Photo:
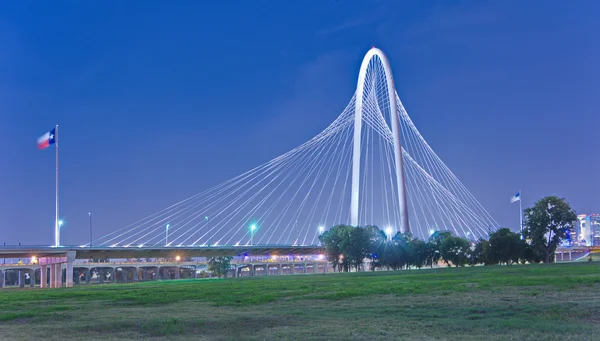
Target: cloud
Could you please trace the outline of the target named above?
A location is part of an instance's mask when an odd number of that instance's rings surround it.
[[[370,22],[364,17],[359,18],[351,19],[339,25],[326,28],[317,32],[316,35],[319,36],[326,36],[335,34],[340,33],[346,30],[358,27],[365,25]]]

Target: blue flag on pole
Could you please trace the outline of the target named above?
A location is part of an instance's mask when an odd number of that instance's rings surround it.
[[[517,192],[511,199],[510,202],[513,203],[521,200],[521,191]]]

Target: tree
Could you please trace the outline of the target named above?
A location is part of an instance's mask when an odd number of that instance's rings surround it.
[[[451,263],[457,267],[459,266],[463,266],[468,263],[468,256],[470,249],[471,244],[469,240],[454,236],[450,236],[445,238],[440,246],[440,253],[442,257],[449,267]]]
[[[484,239],[479,239],[470,253],[470,265],[482,264],[489,265],[487,258],[488,253],[489,255],[489,242]]]
[[[565,238],[568,230],[572,229],[577,218],[576,213],[565,200],[554,196],[548,196],[536,202],[532,208],[527,208],[524,212],[524,234],[526,239],[530,240],[533,254],[538,258],[543,259],[548,263],[554,261],[554,253],[560,241]]]
[[[370,241],[369,250],[367,258],[371,259],[371,270],[375,271],[376,268],[380,268],[384,266],[384,258],[386,243],[386,236],[377,226],[369,225],[364,228],[367,234]]]
[[[342,255],[341,248],[342,239],[342,235],[339,230],[341,225],[338,225],[326,231],[319,236],[319,240],[321,244],[325,246],[328,261],[330,262],[335,272],[338,267],[341,255]]]
[[[520,234],[512,232],[507,228],[502,228],[491,234],[490,233],[489,246],[489,251],[486,255],[487,263],[496,264],[509,264],[518,262],[524,251],[525,246]]]
[[[223,277],[227,278],[228,272],[231,267],[230,263],[233,257],[225,256],[227,257],[211,257],[207,259],[208,266],[208,270],[216,276],[220,278]]]
[[[422,240],[414,238],[408,243],[409,249],[409,253],[410,257],[409,264],[413,265],[419,269],[425,265],[426,265],[428,252],[427,248],[427,244]]]
[[[327,258],[331,263],[334,270],[349,272],[351,267],[359,271],[362,264],[365,258],[377,259],[377,248],[381,240],[379,229],[375,226],[369,226],[365,228],[342,225],[336,225],[319,236],[320,243],[324,245],[327,253]]]
[[[440,248],[444,240],[452,235],[452,233],[448,231],[435,231],[430,237],[427,244],[427,265],[433,266],[433,265],[438,263],[442,257],[440,252]]]
[[[344,249],[342,250],[346,256],[346,258],[351,266],[355,267],[356,271],[360,271],[360,267],[369,253],[370,248],[371,244],[370,237],[365,228],[355,227],[350,229],[348,237],[348,242],[344,244]]]

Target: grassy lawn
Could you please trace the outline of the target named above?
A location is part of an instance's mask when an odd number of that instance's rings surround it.
[[[69,289],[7,289],[0,292],[0,340],[264,340],[554,340],[600,340],[600,263],[592,263],[461,268],[392,272],[279,276],[221,280],[190,280],[85,286]]]

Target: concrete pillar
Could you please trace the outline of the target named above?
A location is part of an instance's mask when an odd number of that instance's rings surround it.
[[[88,267],[85,271],[86,284],[90,285],[91,283],[91,269],[89,268]]]
[[[134,282],[138,282],[139,280],[139,269],[137,268],[135,268],[133,272],[133,280]]]
[[[303,268],[303,273],[306,274],[307,272],[307,268],[306,263],[304,263],[302,264]]]
[[[178,267],[175,268],[175,273],[174,278],[177,279],[181,279],[180,270],[180,268]]]
[[[313,274],[317,273],[318,263],[317,264],[313,264],[312,267],[312,272]]]
[[[74,251],[68,251],[66,255],[67,260],[66,267],[65,286],[68,287],[73,287],[73,263],[75,259],[75,256],[76,252]]]
[[[105,279],[105,271],[102,269],[100,269],[96,270],[98,271],[98,280],[100,284],[103,284]]]
[[[291,272],[290,274],[294,275],[295,273],[295,264],[293,263],[291,264],[290,265],[290,270],[291,268],[290,272]]]
[[[57,278],[57,288],[62,288],[63,286],[63,273],[62,264],[60,263],[58,264],[56,264]]]
[[[146,269],[142,268],[139,270],[141,270],[142,276],[142,281],[146,281],[148,278],[148,274]]]
[[[572,260],[571,256],[572,258],[572,252],[573,251],[569,250],[569,260],[570,262]]]
[[[116,270],[115,268],[111,268],[113,269],[109,270],[111,275],[110,278],[110,282],[112,283],[116,283]]]
[[[50,287],[52,288],[56,288],[57,286],[57,271],[56,269],[58,265],[56,264],[51,264],[50,275]]]
[[[55,268],[54,270],[55,265],[54,264],[50,264],[49,277],[49,286],[50,288],[54,288],[55,286],[54,280],[55,272]]]
[[[47,286],[47,265],[42,265],[40,268],[40,288],[46,288]]]
[[[20,288],[24,288],[25,282],[25,271],[23,270],[19,270],[18,273],[18,283]]]
[[[0,289],[4,288],[5,284],[5,271],[4,271],[0,269]]]
[[[35,272],[36,274],[35,268],[30,271],[30,287],[35,287],[36,279],[36,277]]]

